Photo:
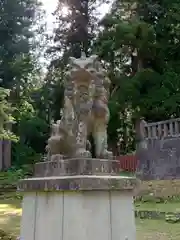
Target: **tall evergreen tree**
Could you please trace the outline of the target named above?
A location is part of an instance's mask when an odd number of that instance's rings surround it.
[[[52,60],[50,64],[48,69],[48,73],[46,78],[48,87],[48,89],[52,89],[54,101],[52,103],[50,108],[52,113],[51,116],[56,119],[60,117],[59,112],[63,97],[63,83],[66,71],[66,68],[69,56],[73,56],[77,58],[81,56],[82,51],[88,55],[92,52],[92,47],[93,39],[96,34],[98,30],[97,19],[97,4],[99,4],[99,1],[87,0],[68,0],[70,1],[59,0],[58,6],[54,14],[55,14],[57,23],[57,27],[54,31],[53,41],[54,39],[54,45],[48,49],[49,56],[51,56]],[[66,9],[66,15],[63,10],[63,9]]]
[[[137,0],[139,1],[130,0],[120,1],[118,0],[114,2],[111,13],[107,15],[102,22],[103,31],[99,34],[99,38],[96,44],[96,48],[101,56],[106,62],[112,82],[111,91],[111,101],[110,101],[112,116],[111,121],[109,126],[112,139],[120,134],[114,141],[115,143],[118,138],[127,138],[127,131],[124,125],[132,125],[133,121],[129,118],[135,118],[144,116],[147,121],[157,121],[180,116],[179,100],[180,92],[180,83],[177,79],[179,78],[179,62],[178,58],[180,42],[179,33],[179,25],[178,20],[180,16],[179,6],[179,2],[175,0],[171,1],[151,1]],[[126,140],[123,148],[129,145]],[[129,139],[132,139],[132,134],[129,134]]]
[[[40,5],[37,0],[2,0],[0,3],[0,36],[1,34],[0,43],[0,80],[1,78],[0,87],[11,88],[14,83],[24,75],[28,73],[32,68],[31,60],[30,55],[30,51],[32,50],[32,46],[33,42],[31,40],[34,34],[33,30],[33,26],[38,13],[38,9]],[[24,62],[22,65],[22,61]]]

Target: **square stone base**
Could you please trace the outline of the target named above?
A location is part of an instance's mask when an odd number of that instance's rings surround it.
[[[109,190],[105,191],[93,190],[91,191],[71,191],[49,192],[30,192],[24,194],[22,222],[21,227],[21,239],[26,240],[102,240],[135,240],[136,238],[135,218],[134,214],[133,191],[124,190],[124,191]]]

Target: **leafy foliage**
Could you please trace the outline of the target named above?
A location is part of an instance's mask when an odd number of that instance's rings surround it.
[[[43,14],[40,8],[40,3],[35,0],[25,0],[21,1],[17,0],[11,1],[1,1],[0,15],[1,19],[0,26],[1,39],[0,40],[0,81],[0,95],[1,139],[7,138],[13,140],[17,140],[13,144],[12,159],[14,164],[19,165],[30,162],[36,161],[37,157],[44,147],[47,131],[47,124],[45,119],[39,117],[41,109],[34,109],[35,104],[32,97],[33,93],[42,87],[42,70],[41,72],[39,61],[34,53],[41,46],[37,42],[36,37],[42,33],[41,22]],[[9,130],[9,124],[13,119],[12,131]],[[36,141],[40,142],[39,146]]]
[[[110,105],[112,116],[109,128],[111,139],[115,142],[120,138],[121,152],[128,152],[135,148],[133,128],[136,119],[143,116],[148,121],[153,121],[164,120],[173,117],[179,117],[179,91],[180,87],[179,82],[179,60],[178,56],[179,42],[179,25],[178,20],[180,16],[179,5],[179,1],[148,1],[138,0],[120,1],[118,0],[113,3],[111,11],[100,23],[103,28],[99,35],[94,47],[103,60],[105,60],[112,81],[111,92],[111,100]],[[129,136],[126,135],[129,131]]]
[[[9,95],[9,90],[2,88],[0,88],[0,138],[13,140],[16,141],[18,140],[17,136],[12,133],[10,129],[8,129],[8,125],[11,125],[14,121],[14,119],[12,115],[14,109],[13,108],[9,102],[8,103],[7,98]]]
[[[1,1],[0,14],[1,19],[0,26],[1,37],[0,42],[0,72],[1,86],[6,88],[10,88],[15,81],[23,76],[26,68],[19,65],[19,62],[23,60],[24,64],[32,64],[28,59],[29,54],[32,48],[32,43],[31,39],[33,38],[34,33],[32,29],[36,15],[39,4],[36,0],[26,0],[22,1],[18,0],[10,1],[12,0],[7,0],[5,1]]]

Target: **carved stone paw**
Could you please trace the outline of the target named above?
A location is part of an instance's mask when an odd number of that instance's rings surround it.
[[[78,150],[76,154],[77,157],[84,158],[91,158],[92,157],[90,151],[84,150]]]
[[[106,159],[113,159],[113,153],[111,151],[105,150],[101,156],[101,158]]]
[[[63,155],[59,154],[55,154],[51,156],[51,161],[59,161],[63,159],[65,157]]]

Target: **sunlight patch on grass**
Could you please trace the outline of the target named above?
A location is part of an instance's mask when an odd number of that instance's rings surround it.
[[[20,231],[20,221],[22,213],[21,204],[21,203],[17,201],[13,202],[14,201],[10,201],[5,203],[0,202],[0,229],[2,229],[5,231],[9,232],[14,235],[17,236],[19,235]]]
[[[22,209],[21,208],[17,208],[11,204],[0,204],[0,216],[5,214],[6,215],[17,215],[21,216],[22,212]]]
[[[5,230],[3,231],[8,232],[16,236],[18,236],[20,232],[20,218],[22,217],[18,216],[14,216],[0,215],[0,229]]]

